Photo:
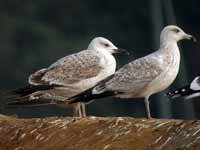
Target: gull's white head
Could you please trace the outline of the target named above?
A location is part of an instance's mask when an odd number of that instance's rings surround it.
[[[97,37],[93,39],[90,43],[88,47],[89,50],[96,50],[102,52],[100,51],[111,53],[109,54],[117,53],[126,52],[126,50],[117,48],[112,42],[105,38],[101,37]]]
[[[192,90],[200,90],[200,76],[198,76],[191,82],[190,87]]]
[[[192,39],[193,41],[197,41],[196,40],[192,35],[188,34],[185,33],[182,29],[177,26],[173,25],[169,25],[167,26],[163,29],[161,33],[160,38],[161,43],[166,41],[177,42],[184,39],[188,39],[190,40]]]

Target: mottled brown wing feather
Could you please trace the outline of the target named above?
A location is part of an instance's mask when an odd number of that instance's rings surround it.
[[[42,69],[34,73],[29,76],[29,84],[34,85],[41,85],[48,84],[46,82],[41,80],[41,79],[45,74],[48,70],[49,72],[49,69],[45,68]]]
[[[76,69],[70,68],[68,68],[64,66],[58,66],[51,70],[46,73],[45,76],[43,76],[44,81],[50,82],[50,84],[67,85],[76,83],[82,80],[91,78],[97,76],[99,72],[100,72],[102,68],[98,65],[96,64],[88,66],[82,66],[77,64],[75,68]]]
[[[46,69],[43,69],[31,75],[29,79],[29,83],[32,84],[48,84],[63,85],[67,85],[76,83],[82,80],[94,77],[98,75],[102,68],[100,65],[100,58],[96,52],[88,51],[90,50],[87,50],[71,55],[62,58]]]

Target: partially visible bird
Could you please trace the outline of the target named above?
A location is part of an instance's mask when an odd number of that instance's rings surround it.
[[[123,49],[119,49],[112,43],[109,40],[102,37],[97,37],[92,40],[87,49],[74,54],[69,55],[60,59],[51,65],[47,68],[44,68],[30,75],[28,81],[28,85],[22,88],[11,91],[11,95],[14,95],[15,100],[7,103],[7,105],[12,106],[19,106],[17,105],[26,106],[33,106],[53,104],[66,107],[72,107],[74,111],[74,116],[78,116],[82,117],[86,116],[85,108],[84,104],[79,103],[75,104],[68,104],[66,100],[71,97],[80,93],[90,88],[102,80],[115,73],[116,65],[116,61],[112,54],[117,53],[127,52]]]
[[[178,98],[190,99],[198,97],[200,97],[200,76],[197,76],[197,78],[196,76],[190,84],[180,88],[173,91],[168,92],[167,95],[168,96],[173,99]]]
[[[70,103],[79,102],[87,102],[94,99],[99,99],[105,97],[111,96],[121,98],[123,99],[128,98],[145,98],[145,103],[147,115],[148,118],[151,118],[150,110],[149,105],[149,97],[153,94],[157,93],[165,89],[170,86],[175,79],[177,75],[179,70],[180,58],[180,54],[177,42],[183,39],[194,39],[192,35],[187,34],[180,28],[174,25],[169,25],[164,28],[161,33],[160,38],[160,49],[153,53],[141,58],[135,60],[129,63],[120,69],[111,77],[101,82],[94,87],[80,94],[70,98]]]

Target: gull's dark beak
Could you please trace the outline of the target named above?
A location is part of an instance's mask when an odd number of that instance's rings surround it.
[[[197,42],[197,40],[193,35],[191,39],[194,41],[192,42]]]
[[[129,56],[130,54],[127,50],[120,48],[116,49],[113,49],[114,53],[119,54],[124,53]]]
[[[187,34],[185,34],[185,38],[191,40],[193,40],[193,42],[197,42],[197,40],[194,36]]]

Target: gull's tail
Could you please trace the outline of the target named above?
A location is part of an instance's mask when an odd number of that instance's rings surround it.
[[[6,105],[8,107],[16,107],[21,106],[30,107],[41,106],[45,105],[56,104],[52,101],[51,103],[49,100],[50,99],[39,99],[35,100],[35,99],[32,100],[27,97],[22,97],[24,98],[18,98],[13,101],[7,102]]]
[[[6,99],[8,100],[5,104],[8,106],[13,106],[11,107],[18,106],[33,106],[42,105],[51,104],[53,103],[52,100],[43,98],[39,98],[42,91],[51,89],[58,86],[52,85],[39,85],[35,86],[31,85],[27,85],[27,86],[20,88],[8,91],[4,94]]]
[[[12,96],[17,95],[21,97],[26,96],[35,92],[39,91],[48,90],[53,88],[57,86],[55,85],[35,85],[37,86],[31,85],[27,85],[27,86],[20,88],[8,91],[6,94],[9,96],[9,95]]]

